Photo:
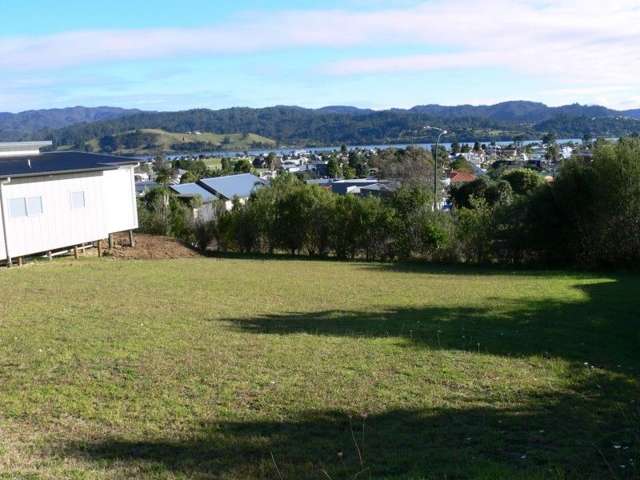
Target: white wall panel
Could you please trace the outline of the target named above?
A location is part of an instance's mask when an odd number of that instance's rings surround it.
[[[4,226],[2,217],[0,214],[0,260],[6,260],[6,252],[4,240]]]
[[[134,167],[123,167],[117,170],[104,171],[104,185],[103,183],[105,203],[104,205],[105,211],[106,228],[110,232],[117,232],[129,230],[133,230],[138,228],[138,220],[135,190],[135,185],[133,171]]]
[[[14,178],[11,183],[4,185],[2,189],[3,197],[6,209],[12,199],[21,198],[42,197],[42,213],[38,215],[13,218],[7,209],[6,230],[10,256],[14,258],[91,242],[106,238],[108,234],[137,228],[138,226],[133,167],[124,167],[120,169],[100,172],[19,179]],[[85,208],[73,208],[72,195],[78,192],[84,192]],[[6,259],[4,244],[4,240],[0,237],[0,259]]]
[[[16,218],[7,215],[7,226],[9,250],[12,257],[16,257],[56,249],[105,238],[107,234],[104,223],[102,177],[101,173],[88,175],[58,176],[24,179],[16,179],[2,188],[6,206],[13,199],[21,198],[42,197],[42,214],[34,216],[27,216]],[[71,193],[84,191],[86,204],[84,209],[72,209]]]

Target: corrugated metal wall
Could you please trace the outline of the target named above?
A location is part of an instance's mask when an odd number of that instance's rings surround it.
[[[1,214],[0,217],[0,260],[6,260],[6,253],[4,239],[4,224]]]
[[[135,190],[135,183],[133,175],[133,168],[129,167],[104,172],[103,181],[105,204],[105,227],[108,233],[118,232],[138,228],[138,220]]]
[[[118,170],[101,172],[22,179],[14,179],[10,184],[3,186],[3,194],[7,216],[7,225],[9,252],[13,258],[90,242],[105,238],[111,233],[137,228],[137,210],[135,206],[135,192],[133,180],[133,167],[124,167]],[[13,199],[42,197],[42,213],[30,216],[12,217],[10,210],[10,203]],[[74,208],[71,194],[84,191],[84,208]],[[4,248],[2,248],[0,258],[4,258]]]

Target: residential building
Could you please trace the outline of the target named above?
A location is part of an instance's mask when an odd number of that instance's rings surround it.
[[[187,199],[192,199],[197,196],[201,197],[203,205],[196,208],[195,217],[202,220],[208,220],[212,218],[215,213],[212,203],[218,199],[224,201],[226,210],[232,210],[235,199],[241,202],[246,201],[256,189],[265,185],[265,181],[254,175],[249,173],[217,177],[204,178],[196,182],[169,186],[179,197]]]
[[[117,232],[135,230],[138,224],[134,170],[138,163],[136,159],[80,152],[60,152],[40,153],[40,148],[51,144],[39,142],[0,144],[0,260],[11,264],[13,259],[67,248],[104,239]]]

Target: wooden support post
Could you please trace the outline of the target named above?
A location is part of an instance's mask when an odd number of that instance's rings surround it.
[[[51,261],[53,260],[52,250],[51,252],[51,250],[47,252],[48,260]]]
[[[23,266],[23,257],[18,257],[18,266],[21,267]]]
[[[98,257],[101,257],[102,255],[102,240],[98,240],[97,243],[97,247]]]
[[[76,246],[78,245],[74,246],[74,258],[77,259],[79,258],[78,246]]]
[[[130,245],[131,247],[135,247],[135,241],[134,234],[133,230],[129,230],[129,239]]]
[[[113,235],[111,232],[108,236],[108,246],[110,250],[113,249],[114,245],[113,239]]]

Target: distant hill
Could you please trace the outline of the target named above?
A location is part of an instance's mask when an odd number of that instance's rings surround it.
[[[559,107],[549,107],[541,103],[522,101],[513,101],[494,105],[474,106],[470,105],[450,106],[431,105],[417,106],[410,109],[393,109],[377,111],[347,106],[331,106],[318,109],[310,109],[293,106],[279,106],[264,108],[233,108],[218,110],[198,109],[174,112],[153,112],[115,111],[112,118],[68,124],[56,129],[47,128],[28,135],[33,139],[52,139],[56,145],[81,148],[88,142],[94,142],[106,136],[117,136],[138,130],[159,129],[167,132],[186,133],[195,131],[208,132],[219,135],[254,134],[273,140],[279,145],[294,146],[320,146],[325,145],[427,142],[434,140],[434,132],[423,130],[426,124],[448,129],[447,141],[472,141],[511,140],[515,138],[539,138],[543,133],[551,132],[561,137],[581,138],[586,134],[593,136],[621,136],[640,132],[640,110],[618,111],[599,106],[588,106],[576,104]]]
[[[602,118],[623,117],[640,118],[640,110],[626,112],[613,110],[600,106],[590,106],[575,104],[557,107],[549,107],[541,103],[522,101],[512,101],[489,106],[476,106],[466,105],[447,107],[437,105],[417,106],[411,109],[412,112],[427,114],[443,118],[458,118],[469,117],[489,119],[501,122],[538,123],[547,121],[561,115],[575,117]]]
[[[337,114],[360,115],[365,115],[370,114],[376,112],[371,109],[363,109],[355,107],[349,106],[328,106],[317,109],[316,108],[316,112],[322,113]]]
[[[12,113],[0,112],[0,141],[6,141],[27,139],[38,133],[48,129],[57,129],[80,123],[102,121],[142,112],[140,110],[111,107],[97,107],[93,108],[81,107],[26,111],[18,113]]]
[[[640,120],[640,109],[637,109],[633,110],[628,110],[624,112],[623,112],[627,117],[636,119]]]
[[[126,154],[153,154],[159,151],[170,152],[195,152],[225,150],[239,151],[262,148],[272,148],[276,146],[276,142],[268,138],[253,134],[218,134],[202,132],[177,133],[169,132],[159,129],[140,129],[106,137],[90,139],[83,148],[93,151],[102,151],[106,150],[111,153]],[[74,148],[69,145],[61,148]]]

